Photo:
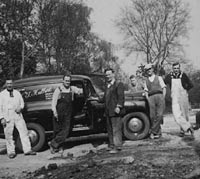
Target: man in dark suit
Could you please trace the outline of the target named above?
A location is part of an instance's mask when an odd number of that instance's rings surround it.
[[[108,146],[110,150],[110,153],[116,153],[122,149],[122,122],[121,117],[122,113],[124,110],[124,86],[122,82],[120,82],[116,81],[115,77],[114,70],[110,68],[109,68],[105,70],[105,72],[107,83],[106,89],[103,98],[101,99],[105,104],[105,112],[107,124],[107,128],[109,140],[109,144]]]

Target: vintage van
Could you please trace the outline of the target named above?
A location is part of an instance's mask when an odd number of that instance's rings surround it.
[[[52,120],[53,114],[51,108],[51,103],[53,92],[62,82],[62,76],[58,75],[56,76],[39,76],[16,80],[14,83],[14,87],[20,91],[25,101],[25,107],[23,114],[25,120],[29,131],[29,135],[33,149],[33,150],[37,151],[41,150],[47,141],[52,137],[53,131],[53,124]],[[83,93],[79,95],[74,95],[73,108],[72,130],[67,140],[78,137],[83,137],[96,136],[102,134],[106,134],[106,123],[104,115],[104,104],[100,103],[96,100],[91,100],[91,96],[95,97],[103,95],[103,80],[102,76],[72,75],[71,85],[73,85],[83,89]],[[145,138],[149,133],[151,123],[149,117],[149,105],[145,98],[140,94],[135,94],[125,93],[125,106],[126,112],[123,117],[123,133],[125,137],[131,140],[137,140]],[[15,135],[17,148],[21,150],[21,143],[17,132]],[[4,137],[2,126],[0,126],[0,136]]]

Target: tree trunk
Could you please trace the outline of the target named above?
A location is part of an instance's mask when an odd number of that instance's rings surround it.
[[[61,54],[59,53],[61,53],[59,49],[57,47],[56,52],[56,64],[57,62],[56,66],[57,64],[57,69],[56,70],[59,75],[61,71]]]
[[[24,46],[24,42],[22,40],[22,53],[21,51],[22,58],[20,72],[20,78],[23,78],[24,72],[24,65],[25,61],[24,48],[25,50]]]

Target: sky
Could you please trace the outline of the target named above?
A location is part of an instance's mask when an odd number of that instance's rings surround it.
[[[121,43],[123,39],[123,35],[119,31],[115,25],[114,20],[119,17],[120,13],[120,9],[125,5],[126,5],[131,1],[127,0],[85,0],[85,2],[88,6],[93,8],[91,15],[92,31],[99,35],[100,37],[112,43],[117,46]],[[200,13],[200,0],[181,0],[190,4],[191,13],[191,18],[190,23],[189,38],[185,41],[185,45],[186,58],[193,64],[195,68],[200,70],[200,19],[199,21]],[[125,72],[129,74],[133,73],[136,69],[140,62],[135,55],[127,57],[123,51],[115,50],[114,52],[120,59],[124,59],[124,63],[122,64],[122,68]]]

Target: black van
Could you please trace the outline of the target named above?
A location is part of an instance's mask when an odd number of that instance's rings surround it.
[[[17,80],[14,83],[14,88],[18,89],[21,93],[24,99],[25,103],[25,107],[23,114],[25,120],[29,131],[29,135],[33,149],[33,150],[37,151],[41,150],[47,140],[52,136],[53,132],[53,124],[52,120],[53,114],[51,108],[51,102],[53,93],[57,86],[59,86],[62,82],[62,76],[59,75],[55,76],[41,76],[33,77]],[[104,115],[104,104],[97,102],[99,101],[91,100],[90,96],[98,96],[103,95],[103,81],[102,77],[95,76],[95,78],[84,75],[72,75],[71,85],[76,86],[83,89],[83,94],[75,95],[73,105],[73,121],[71,126],[72,130],[68,139],[83,136],[92,136],[99,134],[106,133],[106,123]],[[149,112],[149,108],[148,103],[144,97],[140,94],[133,95],[125,92],[125,103],[126,113],[123,118],[123,132],[125,137],[131,140],[137,140],[145,138],[148,135],[150,127]],[[21,143],[18,135],[16,133],[16,144],[18,149],[21,149]],[[0,136],[4,136],[2,126],[0,126]]]

